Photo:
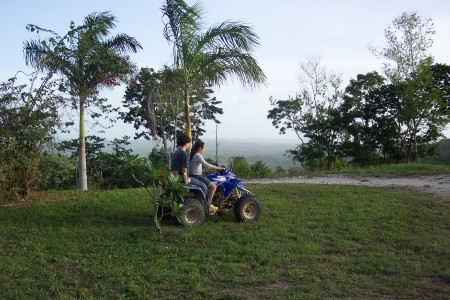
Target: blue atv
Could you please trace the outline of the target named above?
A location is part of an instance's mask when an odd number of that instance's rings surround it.
[[[225,170],[215,174],[208,175],[209,179],[218,186],[213,199],[212,204],[218,207],[217,213],[219,216],[230,211],[234,211],[235,218],[239,222],[253,222],[259,219],[262,209],[260,201],[248,190],[243,186],[244,179],[237,178],[233,173]],[[190,185],[185,187],[190,190],[180,202],[183,204],[178,215],[177,213],[176,221],[183,226],[191,227],[201,225],[209,211],[207,204],[206,197],[200,187]]]

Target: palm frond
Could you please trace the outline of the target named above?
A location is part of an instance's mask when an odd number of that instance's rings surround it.
[[[247,52],[252,52],[259,43],[259,38],[252,27],[239,22],[226,21],[216,26],[209,28],[204,34],[199,37],[198,50],[203,49],[203,51],[208,51],[216,49],[224,49],[229,50],[236,49]]]
[[[197,34],[201,30],[202,26],[201,20],[202,18],[202,8],[198,2],[191,6],[187,5],[183,0],[166,0],[166,1],[162,8],[163,17],[167,18],[163,31],[164,36],[168,42],[173,43],[173,55],[176,65],[180,65],[183,64],[183,57],[181,54],[183,47],[192,36]]]
[[[266,80],[266,76],[262,69],[259,66],[255,58],[251,54],[234,50],[229,50],[231,51],[216,53],[209,53],[204,55],[201,63],[196,70],[197,74],[192,74],[196,77],[204,77],[209,84],[219,86],[223,84],[229,76],[238,79],[244,87],[254,88],[260,84],[265,84]]]
[[[140,43],[133,37],[131,37],[125,34],[119,34],[110,39],[105,42],[104,41],[104,46],[109,49],[120,52],[126,52],[131,51],[135,53],[139,50],[137,49],[142,49],[142,47]]]
[[[110,30],[116,27],[116,18],[110,12],[106,11],[107,12],[95,12],[90,14],[84,18],[83,27],[102,36],[106,36],[110,34]]]
[[[28,41],[24,42],[24,47],[23,45],[24,52],[24,56],[26,65],[31,65],[32,67],[36,67],[38,66],[40,61],[45,57],[47,53],[47,49],[43,48],[40,42],[32,40],[33,41]]]

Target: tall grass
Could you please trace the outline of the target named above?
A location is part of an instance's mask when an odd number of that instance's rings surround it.
[[[264,212],[257,223],[236,223],[232,215],[208,217],[200,228],[177,228],[168,220],[163,225],[163,234],[159,235],[153,226],[151,205],[144,190],[122,190],[102,192],[82,192],[44,193],[40,195],[41,201],[21,206],[15,205],[0,208],[0,299],[121,299],[269,299],[366,298],[412,298],[447,299],[450,293],[450,204],[448,200],[401,190],[343,186],[324,186],[297,184],[248,185],[262,201]]]

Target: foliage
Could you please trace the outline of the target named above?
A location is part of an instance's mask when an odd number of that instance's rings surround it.
[[[164,213],[159,213],[160,211],[164,212],[163,207],[170,207],[172,215],[180,212],[182,205],[179,200],[182,199],[187,191],[184,187],[183,179],[177,174],[172,173],[166,169],[157,169],[151,161],[147,159],[139,158],[136,156],[124,155],[125,164],[131,168],[134,179],[138,182],[147,190],[154,207],[154,223],[159,233],[161,234],[161,221],[164,217]]]
[[[229,158],[228,165],[229,168],[236,176],[244,178],[248,178],[250,177],[252,172],[251,167],[251,166],[243,156],[237,156],[239,155],[232,157]]]
[[[352,163],[361,166],[366,166],[383,163],[419,160],[434,153],[434,144],[442,135],[442,131],[449,120],[445,107],[445,100],[442,96],[441,88],[445,91],[445,87],[440,80],[441,74],[432,75],[434,67],[425,64],[419,67],[418,72],[407,82],[396,84],[384,84],[385,80],[381,76],[374,72],[363,75],[358,75],[357,79],[351,81],[344,94],[344,101],[340,109],[342,116],[342,128],[346,134],[346,138],[343,144],[343,151],[346,156],[352,158]],[[440,65],[441,70],[446,70]]]
[[[39,190],[64,190],[75,189],[77,185],[77,166],[76,159],[67,156],[60,153],[53,153],[45,152],[42,157],[42,159],[39,166],[39,170],[41,170],[41,179],[39,185]]]
[[[17,85],[17,76],[1,84],[0,93],[0,198],[15,197],[19,199],[27,198],[31,191],[38,189],[42,176],[42,171],[39,167],[42,162],[45,151],[51,147],[52,143],[51,133],[60,125],[60,119],[57,110],[63,99],[58,91],[59,81],[51,80],[48,76],[41,81],[37,80],[40,72],[36,72],[30,76],[30,86],[27,91],[27,85]]]
[[[160,168],[160,169],[169,167],[167,160],[167,154],[163,147],[157,148],[159,147],[154,147],[148,156],[148,159],[153,163],[156,168]],[[169,152],[171,152],[171,149],[169,149]]]
[[[229,168],[236,176],[244,178],[264,178],[268,177],[272,174],[272,170],[266,166],[264,162],[259,160],[252,164],[248,163],[244,156],[237,155],[229,158],[228,165]]]
[[[407,161],[415,160],[417,163],[424,154],[421,150],[421,144],[433,142],[440,138],[443,128],[450,121],[442,115],[442,100],[437,89],[431,88],[433,77],[429,68],[433,64],[431,55],[427,51],[433,44],[432,36],[436,33],[431,19],[424,19],[415,12],[410,13],[406,12],[392,21],[393,27],[389,26],[385,31],[386,45],[381,51],[371,46],[370,50],[377,56],[385,59],[384,70],[387,77],[394,85],[401,87],[398,94],[401,109],[399,113],[402,121],[400,125],[405,127],[405,137],[406,157]]]
[[[142,189],[117,190],[76,193],[72,191],[40,193],[41,201],[27,205],[0,207],[0,235],[2,239],[0,246],[0,299],[38,298],[43,299],[112,299],[121,298],[144,299],[179,299],[181,295],[189,299],[313,299],[335,298],[356,299],[388,298],[415,299],[447,299],[449,294],[450,270],[450,210],[449,203],[433,196],[402,190],[330,185],[286,184],[256,185],[247,186],[261,198],[266,213],[256,223],[236,223],[232,215],[210,216],[200,228],[182,228],[165,224],[163,238],[152,228],[153,211],[149,206],[148,194]]]
[[[140,187],[132,178],[130,171],[123,162],[121,157],[125,155],[131,155],[132,151],[124,147],[129,145],[129,137],[125,136],[121,139],[115,139],[109,143],[105,143],[105,139],[97,136],[87,136],[86,158],[88,165],[87,172],[89,175],[89,185],[102,189]],[[78,139],[63,141],[56,145],[56,148],[65,155],[69,155],[69,159],[76,160],[79,155]],[[112,147],[112,154],[105,151],[105,146]],[[60,168],[59,173],[67,172],[70,170]]]
[[[26,28],[31,32],[44,33],[50,36],[42,40],[34,40],[25,42],[24,47],[26,63],[36,68],[46,70],[49,77],[57,74],[66,79],[66,86],[72,98],[71,105],[74,110],[79,110],[80,132],[79,142],[80,146],[79,157],[79,188],[87,191],[87,172],[85,150],[85,109],[92,107],[99,108],[101,112],[107,115],[113,110],[111,106],[105,103],[105,99],[96,98],[100,89],[106,87],[112,87],[121,81],[125,81],[128,74],[135,68],[126,54],[130,51],[135,52],[141,47],[136,39],[125,34],[120,34],[110,37],[110,31],[116,27],[116,18],[108,12],[93,13],[84,18],[83,25],[75,26],[74,22],[70,22],[70,30],[62,37],[54,31],[30,24]],[[97,112],[92,112],[91,116],[95,118],[102,115]]]
[[[168,165],[170,158],[168,140],[175,141],[178,134],[180,124],[181,100],[180,88],[178,84],[180,73],[167,67],[155,73],[153,69],[146,68],[142,68],[127,87],[125,94],[123,103],[127,111],[119,113],[125,123],[133,123],[135,130],[145,129],[143,131],[135,133],[135,139],[142,137],[148,139],[152,138],[155,139],[159,138],[162,139],[164,148],[166,155],[166,162]]]
[[[450,139],[443,139],[436,144],[436,150],[431,157],[426,157],[425,161],[428,163],[450,165]]]
[[[429,67],[433,77],[432,87],[440,92],[440,96],[445,107],[441,107],[441,111],[448,114],[450,110],[450,65],[435,63]]]
[[[356,79],[351,79],[349,84],[346,88],[343,98],[343,102],[340,108],[342,116],[342,122],[346,135],[342,146],[344,155],[352,158],[352,163],[361,166],[367,166],[377,164],[380,158],[380,152],[386,152],[383,149],[383,142],[380,138],[386,139],[397,131],[390,129],[398,127],[394,126],[387,127],[378,125],[386,122],[387,117],[396,117],[386,112],[395,111],[393,104],[381,100],[396,99],[389,97],[374,97],[384,91],[385,94],[391,92],[390,88],[384,86],[385,79],[376,72],[371,72],[366,74],[359,74]],[[395,118],[388,121],[395,125]]]
[[[382,163],[418,162],[435,152],[435,144],[442,136],[442,132],[449,123],[449,81],[450,67],[442,64],[434,64],[427,51],[431,45],[434,31],[431,19],[423,19],[415,13],[404,13],[393,21],[394,29],[390,27],[385,31],[387,46],[381,50],[371,47],[371,51],[376,55],[389,61],[384,64],[385,78],[375,72],[357,75],[356,80],[352,78],[343,95],[339,89],[340,81],[338,76],[328,75],[325,69],[319,65],[320,60],[312,58],[301,64],[302,82],[307,84],[295,97],[289,96],[287,100],[278,100],[271,97],[270,102],[273,107],[267,117],[272,120],[272,124],[283,134],[289,130],[294,131],[302,143],[295,148],[287,152],[293,160],[301,162],[302,166],[312,171],[335,168],[337,161],[349,161],[354,165],[365,167]],[[309,138],[304,143],[303,138]]]
[[[253,178],[265,178],[270,176],[272,172],[270,168],[269,169],[263,161],[256,161],[255,163],[251,164],[251,173]]]
[[[423,18],[416,12],[405,12],[393,20],[392,25],[385,30],[386,46],[380,50],[373,46],[369,46],[369,50],[376,56],[387,60],[383,65],[384,72],[389,80],[394,83],[409,79],[416,72],[419,65],[430,56],[427,52],[433,43],[432,37],[435,33],[433,22],[430,18]]]
[[[341,81],[340,76],[332,72],[327,71],[321,64],[319,57],[311,57],[301,64],[301,76],[302,90],[294,98],[290,97],[286,100],[277,100],[270,97],[270,103],[273,107],[269,112],[267,118],[272,120],[272,124],[279,130],[280,134],[285,134],[287,130],[293,130],[302,143],[295,149],[288,151],[289,155],[295,160],[300,161],[303,165],[307,165],[313,168],[330,168],[335,159],[340,155],[338,145],[341,139],[340,116],[339,111],[336,109],[341,101],[342,93],[339,89]],[[302,142],[304,137],[309,138],[306,143]]]
[[[266,77],[251,53],[259,43],[259,38],[251,27],[238,22],[226,21],[203,31],[202,12],[200,4],[196,3],[190,7],[182,0],[166,0],[161,9],[165,19],[164,36],[173,46],[174,69],[182,73],[181,84],[186,125],[186,134],[192,138],[191,125],[191,113],[190,109],[192,92],[202,86],[221,86],[229,76],[234,76],[246,86],[252,87],[265,82]]]
[[[170,154],[168,140],[176,141],[176,137],[181,133],[179,129],[182,125],[181,114],[183,110],[182,105],[182,88],[181,84],[182,80],[180,71],[165,67],[161,70],[155,73],[152,69],[146,68],[142,68],[127,87],[123,103],[127,111],[119,113],[125,123],[132,123],[135,129],[143,131],[135,132],[135,138],[145,137],[146,139],[157,138],[162,139],[166,157],[167,164],[170,160]],[[217,114],[223,114],[223,110],[218,106],[221,102],[210,96],[212,92],[205,84],[194,87],[196,88],[191,91],[191,114],[193,130],[193,136],[197,138],[204,133],[205,120],[212,120],[218,124]],[[175,142],[171,148],[176,147]]]

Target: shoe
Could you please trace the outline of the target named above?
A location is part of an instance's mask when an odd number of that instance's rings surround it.
[[[211,205],[209,209],[209,214],[212,215],[216,213],[218,209],[219,208],[213,205]]]

